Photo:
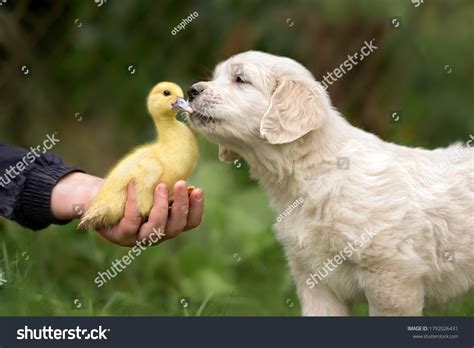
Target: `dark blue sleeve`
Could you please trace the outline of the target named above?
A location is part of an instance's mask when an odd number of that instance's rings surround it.
[[[28,150],[21,148],[8,146],[0,142],[0,216],[17,222],[23,226],[35,230],[43,229],[51,224],[65,224],[69,222],[55,219],[51,211],[51,193],[53,188],[60,179],[69,173],[83,170],[65,166],[58,155],[46,152],[39,147]]]

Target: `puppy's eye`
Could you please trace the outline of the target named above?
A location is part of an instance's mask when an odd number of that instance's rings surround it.
[[[163,93],[164,96],[168,96],[171,95],[171,92],[167,90],[164,90]]]
[[[246,83],[245,79],[244,81],[243,78],[239,75],[237,75],[235,81],[235,82],[240,83]]]

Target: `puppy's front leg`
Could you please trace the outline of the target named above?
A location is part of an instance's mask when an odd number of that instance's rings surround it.
[[[365,291],[366,297],[369,303],[369,316],[421,316],[423,311],[424,297],[424,291],[421,279],[411,279],[405,276],[409,272],[405,272],[401,269],[400,273],[391,271],[390,272],[388,267],[379,266],[362,273],[360,278]]]
[[[301,306],[303,316],[351,316],[350,308],[347,304],[337,298],[333,292],[324,284],[318,284],[311,288],[305,283],[309,273],[299,272],[292,268],[292,271],[296,281],[297,291]]]

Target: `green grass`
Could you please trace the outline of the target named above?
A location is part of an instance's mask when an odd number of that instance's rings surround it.
[[[299,315],[299,307],[281,249],[273,240],[270,229],[252,237],[258,246],[256,250],[240,251],[239,257],[233,258],[237,247],[232,247],[228,237],[223,230],[220,240],[199,235],[206,233],[204,226],[198,231],[188,232],[186,236],[146,250],[125,270],[101,288],[97,288],[93,280],[99,271],[104,271],[115,258],[119,258],[126,253],[126,249],[114,246],[92,234],[75,231],[73,224],[65,227],[52,227],[40,233],[34,233],[7,222],[2,233],[4,238],[1,248],[1,267],[8,282],[0,287],[0,315],[90,315],[94,316],[121,315],[165,315],[182,316],[261,315],[278,316]],[[472,298],[466,297],[440,308],[426,310],[424,314],[434,316],[457,316],[474,315],[474,302]],[[353,309],[354,315],[364,316],[368,314],[367,304],[354,304]],[[179,303],[183,296],[189,304],[186,309]]]
[[[232,242],[223,229],[220,241],[213,237],[211,231],[193,231],[180,238],[146,250],[126,269],[99,289],[93,281],[99,271],[105,271],[112,261],[126,254],[127,249],[114,246],[90,233],[76,232],[73,225],[62,227],[52,227],[47,231],[35,234],[8,222],[3,233],[1,267],[8,282],[0,288],[0,315],[255,315],[298,315],[298,309],[293,289],[280,248],[272,240],[270,231],[265,231],[268,236],[262,235],[258,247],[253,250],[237,243],[232,247]],[[190,305],[185,309],[179,303],[184,296]],[[75,308],[75,298],[81,302],[80,310]],[[199,236],[208,232],[208,236]]]

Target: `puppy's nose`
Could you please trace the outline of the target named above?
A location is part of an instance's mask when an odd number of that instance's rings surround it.
[[[202,84],[197,83],[197,84],[192,85],[188,91],[189,102],[190,101],[191,101],[201,93],[205,88]]]

